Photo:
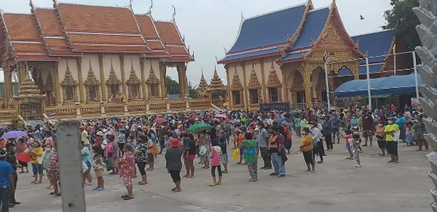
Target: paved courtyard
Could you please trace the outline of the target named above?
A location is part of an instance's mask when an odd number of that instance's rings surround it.
[[[379,151],[376,146],[370,147],[363,147],[362,162],[363,168],[355,168],[355,161],[345,160],[347,153],[342,144],[335,144],[333,152],[328,152],[324,164],[317,165],[315,174],[303,173],[306,168],[301,154],[294,148],[287,164],[287,177],[281,178],[269,176],[270,171],[259,170],[259,182],[249,184],[247,168],[241,165],[236,165],[236,160],[230,163],[229,173],[224,175],[223,185],[215,187],[207,186],[211,182],[210,171],[202,169],[196,164],[196,176],[191,179],[182,179],[182,193],[174,193],[170,191],[173,185],[170,177],[165,170],[164,155],[158,155],[156,169],[148,173],[148,185],[142,186],[135,185],[135,200],[124,201],[119,197],[125,193],[125,189],[120,179],[116,176],[105,175],[105,191],[101,192],[92,191],[92,187],[85,186],[87,211],[164,211],[187,212],[228,212],[235,211],[262,212],[273,211],[277,212],[286,211],[311,212],[317,211],[334,212],[367,211],[386,211],[407,212],[430,211],[429,203],[433,200],[428,192],[432,186],[432,182],[427,176],[427,172],[430,168],[425,157],[427,152],[416,152],[416,147],[408,147],[401,144],[400,164],[387,164],[388,158],[378,156]],[[22,204],[15,207],[10,211],[28,212],[50,212],[61,211],[61,197],[48,196],[49,191],[45,189],[47,182],[45,178],[43,184],[37,185],[30,184],[31,180],[31,174],[19,174],[19,183],[17,193],[17,198]],[[294,139],[294,144],[298,144],[298,139]],[[134,179],[135,184],[140,179]]]

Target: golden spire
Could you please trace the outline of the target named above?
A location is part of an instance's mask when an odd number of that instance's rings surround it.
[[[133,67],[133,61],[131,57],[131,68],[130,75],[127,81],[126,82],[127,85],[140,85],[141,83],[140,79],[137,76]]]
[[[212,90],[214,90],[221,89],[225,87],[221,79],[218,75],[216,68],[215,67],[213,78],[211,79],[210,86]]]
[[[206,81],[203,73],[203,69],[202,71],[201,78],[199,85],[198,90],[206,90],[208,86],[207,81]]]

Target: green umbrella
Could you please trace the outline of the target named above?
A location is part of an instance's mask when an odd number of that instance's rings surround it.
[[[209,130],[212,129],[212,126],[211,126],[207,124],[198,123],[200,124],[195,124],[188,128],[188,131],[191,132],[200,132],[205,130]]]

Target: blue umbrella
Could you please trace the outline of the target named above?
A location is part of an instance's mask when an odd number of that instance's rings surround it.
[[[11,131],[6,133],[0,138],[3,139],[19,138],[27,135],[25,134],[27,133],[25,133],[21,131]]]

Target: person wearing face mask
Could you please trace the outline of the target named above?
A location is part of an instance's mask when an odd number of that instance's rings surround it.
[[[303,154],[304,159],[307,166],[307,170],[304,172],[309,172],[314,173],[315,171],[315,164],[313,154],[313,138],[311,135],[309,128],[306,127],[302,129],[302,135],[303,137],[301,141],[300,150]]]
[[[15,192],[17,184],[18,178],[17,171],[16,173],[17,167],[21,166],[18,163],[17,165],[16,151],[16,147],[14,143],[7,143],[6,146],[6,154],[5,161],[9,163],[12,167],[14,171],[13,175],[12,173],[14,180],[14,185],[12,189],[11,187],[10,199],[9,197],[10,203],[9,202],[11,208],[12,207],[15,205],[20,204],[20,202],[16,201],[15,196]]]
[[[269,134],[266,129],[264,124],[262,123],[261,122],[258,126],[259,130],[260,129],[258,134],[257,137],[258,146],[260,149],[262,159],[263,157],[264,165],[264,166],[260,168],[263,169],[267,170],[272,169],[271,156],[268,150],[267,142],[269,139]]]
[[[42,166],[43,170],[45,170],[47,176],[50,183],[50,185],[45,188],[48,189],[53,189],[53,184],[51,184],[51,179],[49,177],[48,173],[50,169],[50,164],[52,153],[53,155],[52,146],[50,145],[45,145],[45,150],[43,154]]]
[[[386,147],[387,145],[385,139],[385,132],[384,134],[385,128],[384,124],[381,120],[376,127],[376,135],[378,146],[380,149],[382,153],[379,155],[384,156],[386,155]]]
[[[388,121],[388,125],[385,127],[384,131],[387,144],[387,152],[390,154],[391,158],[391,160],[387,162],[390,163],[394,163],[392,162],[398,163],[398,148],[397,148],[400,131],[399,130],[399,126],[393,122],[397,119],[395,118],[393,118]]]
[[[310,132],[312,136],[313,140],[313,156],[314,158],[316,154],[318,154],[320,158],[320,161],[318,161],[319,164],[323,163],[324,160],[323,159],[324,154],[323,147],[324,149],[323,144],[321,140],[322,136],[322,134],[321,130],[317,127],[317,123],[313,122],[312,122],[309,124],[310,128]]]

